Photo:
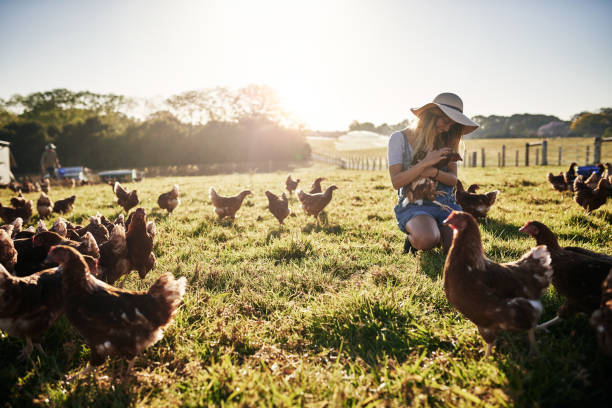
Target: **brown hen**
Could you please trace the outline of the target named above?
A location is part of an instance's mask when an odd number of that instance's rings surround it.
[[[499,191],[495,190],[484,194],[470,193],[464,190],[462,183],[458,179],[457,181],[455,194],[455,198],[458,204],[462,207],[463,211],[470,213],[474,218],[485,218],[491,206],[494,204]]]
[[[610,183],[606,178],[601,178],[598,183],[596,188],[594,189],[589,188],[583,181],[583,176],[576,177],[574,184],[574,201],[582,207],[589,213],[597,209],[606,203],[609,195]]]
[[[601,177],[604,173],[605,169],[603,164],[599,163],[598,162],[597,168],[598,166],[598,170],[591,173],[584,182],[590,189],[594,189],[597,187],[599,180],[603,177]]]
[[[449,303],[477,326],[480,333],[487,343],[485,357],[489,355],[498,332],[503,330],[528,331],[532,352],[536,349],[534,329],[542,312],[540,298],[550,283],[553,273],[550,255],[545,245],[534,247],[515,262],[499,264],[490,260],[485,256],[481,241],[481,235],[475,218],[466,212],[453,211],[443,223],[453,229],[453,241],[445,262],[444,271],[444,290]]]
[[[63,309],[62,305],[61,274],[56,268],[40,271],[25,277],[17,277],[10,274],[4,267],[0,265],[0,315],[0,329],[12,336],[26,339],[26,345],[20,354],[20,358],[29,357],[34,345],[42,352],[40,343],[45,332],[60,316]]]
[[[131,214],[131,218],[126,235],[128,258],[131,265],[131,269],[137,270],[141,279],[144,279],[147,273],[154,268],[156,261],[154,253],[152,252],[154,244],[154,239],[156,232],[155,221],[146,222],[146,214],[144,208],[138,208]]]
[[[14,267],[17,262],[18,257],[18,253],[14,246],[13,240],[8,232],[3,229],[0,229],[0,263],[10,272],[14,272]]]
[[[312,215],[318,222],[318,217],[325,207],[331,202],[332,196],[333,191],[338,189],[335,185],[330,185],[323,193],[311,194],[306,193],[300,189],[296,191],[298,198],[301,203],[302,208],[307,215]]]
[[[139,202],[138,195],[138,191],[135,189],[128,193],[120,184],[117,180],[114,184],[113,189],[114,192],[117,197],[117,203],[124,209],[127,214],[130,209],[136,206]]]
[[[279,225],[283,223],[284,219],[290,214],[290,212],[288,204],[288,200],[285,194],[286,193],[282,193],[280,198],[276,195],[269,191],[266,191],[265,194],[267,198],[269,203],[268,208],[271,213],[278,219]]]
[[[563,173],[565,184],[568,186],[569,190],[573,192],[574,185],[573,184],[576,177],[576,172],[575,168],[578,164],[574,162],[572,162],[569,167],[568,171]]]
[[[314,194],[323,192],[322,191],[321,182],[325,180],[327,180],[326,179],[322,177],[319,177],[314,180],[314,181],[309,192],[309,194]]]
[[[4,207],[0,202],[0,216],[6,224],[13,222],[16,218],[20,217],[23,221],[27,222],[31,218],[33,214],[33,204],[31,200],[25,200],[22,204],[20,201],[20,205],[15,207]],[[11,199],[12,203],[15,198],[14,198]]]
[[[447,193],[441,191],[437,191],[438,181],[433,178],[427,177],[417,177],[417,178],[404,187],[404,198],[402,201],[402,206],[406,207],[409,203],[422,205],[424,200],[427,200],[447,210],[451,210],[449,207],[436,201],[436,198],[441,195],[446,195]],[[447,167],[451,163],[455,163],[462,160],[461,156],[458,154],[453,152],[446,156],[433,167],[440,169]]]
[[[550,171],[547,175],[548,182],[550,183],[554,190],[559,191],[564,191],[568,190],[569,187],[565,180],[565,177],[563,173],[561,173],[555,177]]]
[[[73,208],[76,197],[77,196],[73,195],[69,197],[55,202],[53,208],[53,212],[63,214],[65,214],[73,211]]]
[[[288,190],[290,197],[296,189],[300,181],[300,179],[295,179],[297,180],[292,179],[291,175],[288,175],[285,182],[286,188]]]
[[[550,253],[552,262],[553,271],[552,283],[558,293],[565,298],[565,303],[557,310],[557,317],[538,326],[539,329],[544,328],[556,323],[561,319],[579,313],[585,313],[590,314],[599,307],[602,283],[612,265],[612,257],[575,247],[561,247],[555,234],[543,223],[536,221],[529,221],[519,230],[534,238],[537,245],[546,245]]]
[[[602,288],[601,302],[599,309],[595,310],[591,316],[590,321],[596,332],[596,336],[600,351],[612,359],[612,269],[610,269],[609,273],[603,283]]]
[[[101,215],[97,214],[99,215],[94,216],[90,216],[90,221],[88,225],[84,227],[76,229],[77,234],[82,237],[88,232],[92,234],[97,244],[100,245],[105,242],[109,240],[109,232],[107,228],[103,225],[101,219]]]
[[[172,320],[185,292],[186,281],[184,277],[177,280],[169,273],[162,275],[151,287],[148,292],[136,292],[118,289],[99,280],[90,273],[82,256],[75,249],[65,246],[54,246],[48,256],[62,268],[62,292],[64,309],[68,319],[85,340],[91,349],[89,367],[102,364],[107,356],[114,355],[131,359],[128,370],[133,366],[134,358],[146,348],[163,338],[163,330]]]
[[[235,196],[229,197],[220,196],[212,186],[209,191],[209,195],[216,214],[221,219],[227,217],[233,220],[235,219],[235,214],[240,208],[244,199],[248,195],[252,195],[251,190],[245,190]]]
[[[50,216],[52,212],[53,207],[53,203],[47,195],[43,192],[42,192],[38,200],[37,201],[37,210],[39,214],[40,218],[46,218]]]
[[[112,230],[110,235],[110,239],[100,246],[100,259],[98,264],[99,278],[110,284],[114,284],[120,277],[129,273],[131,268],[130,262],[128,258],[128,250],[127,246],[126,233],[123,225],[115,225]]]
[[[181,202],[179,196],[179,187],[176,183],[169,192],[163,193],[158,197],[158,203],[159,207],[166,210],[171,214],[175,208],[179,206]]]

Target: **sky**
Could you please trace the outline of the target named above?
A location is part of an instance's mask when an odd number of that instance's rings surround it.
[[[268,85],[277,91],[285,108],[313,129],[322,130],[345,130],[352,121],[394,124],[413,117],[409,109],[429,102],[440,92],[455,92],[462,98],[467,116],[524,113],[553,114],[566,121],[574,114],[612,105],[612,0],[469,1],[443,0],[320,0],[298,1],[246,0],[140,1],[118,0],[40,1],[0,0],[0,98],[59,88],[159,99],[189,90],[212,88],[219,86],[237,88],[252,84]]]

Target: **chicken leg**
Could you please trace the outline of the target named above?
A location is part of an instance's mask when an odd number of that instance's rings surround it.
[[[528,337],[530,344],[530,350],[529,354],[532,355],[537,355],[539,352],[535,338],[535,328],[533,328],[528,331]]]
[[[562,319],[558,316],[557,316],[552,319],[537,326],[536,327],[535,329],[538,330],[544,330],[551,326],[556,324],[560,322]]]
[[[19,354],[17,358],[21,361],[29,360],[34,347],[32,341],[30,337],[26,337],[26,344]]]

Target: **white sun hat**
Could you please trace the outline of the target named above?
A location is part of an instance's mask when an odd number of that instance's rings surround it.
[[[477,129],[479,125],[471,120],[470,118],[463,114],[463,103],[460,97],[453,93],[441,93],[434,98],[433,102],[425,104],[425,105],[419,108],[412,108],[411,110],[418,118],[425,111],[433,107],[437,107],[448,117],[456,123],[463,125],[462,135],[470,133]]]

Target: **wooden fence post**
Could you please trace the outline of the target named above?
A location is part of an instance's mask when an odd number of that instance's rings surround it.
[[[540,149],[538,148],[536,148],[535,160],[535,164],[536,166],[539,165],[539,159]]]
[[[545,139],[542,143],[542,165],[548,165],[547,154],[548,147],[547,146],[547,142]]]
[[[506,146],[504,145],[502,145],[502,167],[505,167],[505,162],[506,150]]]
[[[577,146],[575,147],[576,151],[576,160],[575,160],[578,164],[579,160],[579,150]]]
[[[525,148],[525,166],[529,166],[529,143],[526,143]]]
[[[485,167],[485,149],[483,148],[481,148],[481,166],[484,167]]]
[[[598,163],[601,162],[601,154],[602,142],[602,138],[601,136],[597,136],[594,140],[594,163]]]
[[[588,165],[590,162],[589,158],[590,154],[590,146],[587,145],[586,148],[586,160],[585,164]]]
[[[472,153],[472,167],[476,167],[477,165],[477,152],[475,151],[473,152]]]
[[[562,163],[562,146],[560,146],[558,150],[558,165],[560,166]]]
[[[519,151],[517,148],[515,158],[515,166],[518,167],[519,165]]]
[[[497,152],[498,166],[499,167],[501,167],[501,152]]]

